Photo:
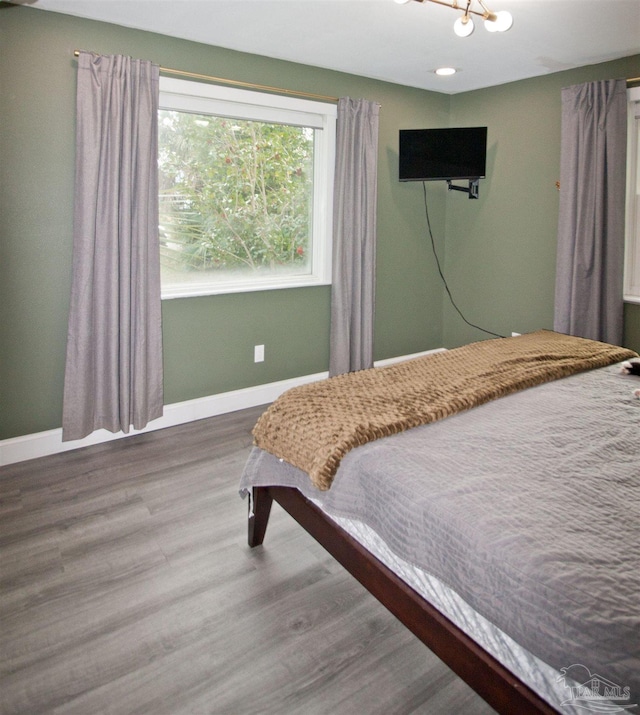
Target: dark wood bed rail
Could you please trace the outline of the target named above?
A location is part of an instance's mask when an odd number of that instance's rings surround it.
[[[350,573],[437,656],[498,712],[507,715],[557,715],[557,711],[535,693],[388,568],[293,487],[254,487],[252,498],[253,512],[249,515],[248,533],[249,545],[253,547],[263,543],[273,500],[277,502]]]

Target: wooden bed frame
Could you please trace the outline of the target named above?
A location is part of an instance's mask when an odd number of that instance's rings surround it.
[[[271,486],[267,487],[254,487],[248,526],[248,540],[251,548],[263,543],[273,500],[278,503],[374,596],[434,653],[498,712],[507,715],[515,713],[519,715],[557,715],[558,711],[541,698],[389,569],[296,489],[290,487]]]

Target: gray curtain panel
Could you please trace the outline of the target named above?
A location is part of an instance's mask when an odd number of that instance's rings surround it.
[[[73,267],[63,406],[63,440],[79,439],[100,428],[128,432],[131,426],[138,430],[163,413],[163,392],[158,212],[157,124],[159,67],[149,62],[121,56],[102,56],[81,52],[78,61]]]
[[[373,366],[373,328],[374,314],[378,138],[379,104],[360,99],[356,100],[346,97],[338,101],[333,236],[333,278],[331,306],[330,353],[330,376]]]
[[[560,332],[620,345],[623,338],[623,271],[624,249],[627,121],[626,80],[598,81],[565,88],[562,93],[561,163],[554,329]]]

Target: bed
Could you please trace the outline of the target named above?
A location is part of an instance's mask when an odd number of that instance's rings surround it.
[[[524,336],[482,342],[397,365],[342,376],[288,391],[265,412],[254,429],[255,442],[240,483],[241,495],[249,495],[249,545],[263,544],[273,499],[289,513],[404,624],[500,713],[617,712],[640,705],[640,468],[637,445],[640,403],[632,394],[639,378],[621,373],[620,362],[636,355],[625,349],[543,330]]]

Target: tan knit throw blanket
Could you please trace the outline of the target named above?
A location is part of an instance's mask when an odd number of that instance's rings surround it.
[[[260,418],[253,431],[255,444],[307,473],[316,487],[322,491],[329,488],[343,456],[350,450],[371,441],[438,420],[513,392],[585,370],[604,366],[636,356],[633,351],[599,342],[567,336],[550,331],[540,331],[512,338],[487,340],[381,368],[374,368],[341,375],[291,389],[279,397]]]

